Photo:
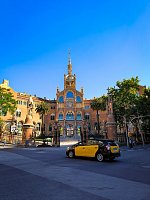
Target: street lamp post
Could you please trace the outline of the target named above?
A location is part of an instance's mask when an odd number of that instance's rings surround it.
[[[88,141],[88,122],[85,121],[83,125],[83,142],[87,143]]]
[[[60,147],[60,125],[57,120],[54,124],[54,145],[58,147]]]

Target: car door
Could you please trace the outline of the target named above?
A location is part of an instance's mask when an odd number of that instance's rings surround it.
[[[86,148],[86,155],[84,156],[89,157],[95,157],[95,155],[99,147],[97,146],[99,145],[87,145]]]
[[[85,146],[87,145],[82,145],[84,144],[77,146],[75,148],[75,156],[85,156],[86,152],[85,154],[86,149]]]

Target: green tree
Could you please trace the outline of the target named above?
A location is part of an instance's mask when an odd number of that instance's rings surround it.
[[[120,127],[124,127],[125,128],[127,143],[128,146],[128,123],[130,120],[130,118],[133,114],[133,109],[135,106],[136,102],[138,102],[139,97],[138,93],[139,89],[139,81],[138,77],[133,77],[129,79],[123,79],[123,81],[117,81],[116,83],[116,87],[112,88],[110,88],[110,92],[113,96],[113,107],[115,118],[117,123]]]
[[[113,107],[116,120],[118,122],[122,124],[122,121],[124,120],[124,116],[125,117],[127,121],[129,120],[131,115],[133,114],[133,110],[132,109],[135,105],[139,98],[138,94],[139,86],[139,81],[138,77],[134,78],[133,76],[131,79],[123,79],[123,81],[117,81],[116,83],[116,87],[112,88],[110,88],[110,92],[113,96]]]
[[[148,138],[148,134],[150,131],[150,86],[149,88],[145,88],[144,93],[140,96],[139,97],[139,98],[134,107],[133,110],[134,115],[136,116],[138,120],[134,120],[134,121],[136,124],[136,126],[139,122],[139,118],[141,122],[142,120],[142,130],[143,130],[145,134],[145,138],[149,139]]]
[[[42,122],[41,131],[42,136],[44,133],[44,118],[45,114],[49,111],[49,108],[47,103],[43,101],[44,102],[40,102],[42,103],[38,105],[35,110],[37,110],[35,111],[41,115]]]
[[[11,114],[15,114],[14,113],[16,109],[16,105],[17,103],[14,98],[12,93],[11,93],[9,89],[1,88],[0,86],[0,115],[4,115],[3,116],[7,115],[7,112],[10,112]]]
[[[102,111],[106,110],[106,104],[107,96],[104,95],[98,98],[94,98],[91,103],[91,108],[96,111],[97,120],[97,124],[98,134],[100,134],[100,129],[99,114],[99,110],[104,110]]]
[[[138,101],[136,102],[135,113],[137,109],[138,111],[138,112],[141,116],[150,115],[150,87],[146,89],[145,87],[144,93],[140,96],[139,97]]]

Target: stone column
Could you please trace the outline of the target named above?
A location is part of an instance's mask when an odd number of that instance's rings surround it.
[[[110,139],[116,140],[117,138],[117,132],[116,123],[114,118],[113,109],[113,103],[112,96],[109,92],[109,88],[108,91],[108,95],[107,110],[108,113],[106,125],[107,134],[107,138]]]
[[[33,123],[32,116],[31,115],[27,115],[26,118],[25,123],[23,125],[23,134],[22,143],[24,144],[31,139],[34,126]]]
[[[27,104],[27,113],[26,117],[25,122],[23,125],[23,130],[22,143],[27,145],[29,142],[29,141],[32,137],[33,128],[34,128],[32,116],[33,102],[33,100],[31,96],[30,96],[28,101]]]

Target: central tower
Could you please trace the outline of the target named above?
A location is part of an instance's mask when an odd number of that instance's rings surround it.
[[[68,74],[66,75],[64,75],[64,89],[69,89],[70,88],[75,89],[76,87],[76,75],[74,75],[76,74],[72,75],[72,68],[71,59],[70,52],[69,50],[68,61]]]
[[[81,91],[76,90],[76,77],[75,73],[73,76],[72,72],[72,68],[70,52],[69,50],[68,61],[67,70],[67,74],[68,75],[64,74],[64,88],[61,92],[57,87],[56,97],[57,95],[56,119],[61,127],[61,136],[66,137],[73,137],[77,138],[79,136],[80,138],[80,133],[82,125],[83,113],[83,89],[82,87]]]

